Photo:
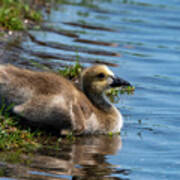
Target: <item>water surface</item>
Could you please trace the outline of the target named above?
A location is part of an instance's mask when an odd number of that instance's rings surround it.
[[[124,117],[124,125],[121,136],[107,137],[85,137],[77,140],[73,143],[62,142],[61,146],[57,149],[45,149],[30,157],[25,157],[31,160],[30,165],[1,163],[0,167],[3,174],[3,178],[14,179],[22,178],[29,179],[44,179],[103,180],[118,180],[135,179],[142,180],[146,179],[151,180],[157,179],[170,180],[175,180],[180,178],[180,157],[179,153],[180,145],[180,113],[179,109],[180,105],[180,36],[180,4],[178,0],[171,0],[159,1],[151,0],[147,1],[143,0],[104,0],[92,1],[79,0],[75,1],[68,1],[63,4],[54,4],[56,8],[52,9],[50,14],[44,12],[46,19],[43,30],[31,30],[26,40],[18,43],[13,47],[6,50],[19,58],[15,61],[4,57],[4,61],[28,67],[32,66],[35,61],[55,70],[60,67],[74,63],[78,58],[87,66],[93,63],[104,63],[109,65],[115,73],[131,82],[137,88],[133,96],[122,95],[120,102],[115,105],[121,110]],[[30,58],[32,63],[28,63]]]

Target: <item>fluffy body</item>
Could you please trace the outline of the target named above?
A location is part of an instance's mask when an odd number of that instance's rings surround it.
[[[13,112],[31,122],[53,127],[61,131],[68,130],[72,131],[76,134],[102,134],[110,132],[120,132],[123,122],[121,113],[110,103],[106,99],[103,93],[108,87],[110,82],[108,81],[109,76],[115,76],[106,66],[101,65],[93,66],[84,70],[81,76],[81,90],[75,87],[73,83],[61,76],[50,72],[36,72],[24,69],[21,69],[11,65],[0,65],[0,93],[1,99],[5,98],[5,101],[8,105],[13,104]],[[99,80],[96,75],[101,72],[108,76]]]

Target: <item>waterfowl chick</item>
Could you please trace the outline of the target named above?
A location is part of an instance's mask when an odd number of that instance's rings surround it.
[[[72,82],[54,73],[46,72],[36,72],[24,69],[21,69],[11,65],[0,65],[0,95],[2,100],[3,98],[8,105],[14,104],[13,112],[23,117],[27,120],[36,124],[44,125],[58,129],[62,133],[68,131],[72,131],[76,134],[92,134],[114,132],[120,132],[123,122],[121,113],[107,100],[104,94],[105,90],[111,87],[124,86],[130,86],[128,82],[114,76],[113,72],[103,65],[96,65],[88,68],[83,71],[80,78],[80,82],[81,90],[75,87]]]

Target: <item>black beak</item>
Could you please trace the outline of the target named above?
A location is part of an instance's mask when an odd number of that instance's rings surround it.
[[[117,87],[128,86],[132,86],[129,82],[122,79],[118,77],[112,77],[113,81],[111,85],[109,86],[113,87]]]

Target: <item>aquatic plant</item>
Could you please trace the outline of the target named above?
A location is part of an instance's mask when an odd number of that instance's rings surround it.
[[[72,66],[67,67],[63,69],[59,69],[58,72],[59,74],[69,79],[73,79],[79,77],[79,76],[83,69],[83,67],[77,60],[76,63]]]

